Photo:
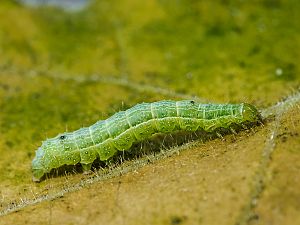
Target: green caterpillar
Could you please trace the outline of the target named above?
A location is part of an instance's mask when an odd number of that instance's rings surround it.
[[[125,111],[121,111],[106,120],[99,121],[89,127],[82,128],[73,132],[64,133],[43,142],[36,152],[36,155],[32,162],[33,181],[38,181],[47,173],[48,173],[54,168],[58,168],[64,165],[74,165],[80,162],[84,171],[89,171],[93,162],[97,157],[104,161],[114,156],[117,151],[129,150],[133,143],[142,141],[157,133],[166,133],[183,130],[186,131],[194,131],[201,129],[210,132],[218,128],[228,128],[232,124],[241,124],[245,122],[256,122],[262,119],[257,109],[252,105],[244,103],[238,104],[205,104],[197,103],[191,100],[176,101],[166,100],[151,103],[141,103]]]

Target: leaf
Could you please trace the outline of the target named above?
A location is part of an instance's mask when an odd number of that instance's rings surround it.
[[[298,25],[300,4],[296,1],[200,1],[157,1],[93,1],[81,11],[69,11],[53,6],[29,7],[14,1],[3,0],[0,5],[0,164],[1,222],[8,224],[17,223],[88,224],[92,223],[115,224],[122,222],[129,224],[296,224],[300,219],[299,213],[300,185],[298,177],[300,168],[299,117],[299,44]],[[192,99],[205,102],[222,103],[234,103],[247,102],[255,105],[262,111],[266,124],[220,138],[206,134],[180,134],[173,136],[158,136],[148,142],[133,147],[133,152],[98,167],[93,174],[86,175],[73,168],[69,168],[70,174],[57,176],[36,184],[31,181],[30,165],[36,150],[42,141],[66,130],[71,131],[90,124],[141,102],[150,102],[165,99]]]

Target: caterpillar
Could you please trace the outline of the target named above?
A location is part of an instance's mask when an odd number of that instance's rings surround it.
[[[169,100],[157,101],[159,102],[137,104],[133,107],[126,110],[118,112],[106,120],[99,121],[89,127],[84,127],[73,132],[67,132],[60,134],[53,138],[43,141],[41,146],[37,149],[35,157],[32,162],[33,181],[40,181],[45,174],[50,172],[53,168],[58,168],[64,165],[75,165],[80,163],[84,171],[89,171],[94,160],[98,158],[102,161],[109,159],[119,151],[124,151],[130,149],[133,143],[142,141],[157,133],[168,133],[176,131],[194,131],[201,129],[208,132],[212,132],[218,128],[228,128],[233,124],[241,124],[247,122],[257,122],[261,120],[261,116],[255,106],[246,103],[236,104],[203,104],[190,100],[175,101]]]

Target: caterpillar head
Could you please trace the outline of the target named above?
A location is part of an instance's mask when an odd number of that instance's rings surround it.
[[[65,161],[66,155],[76,148],[76,146],[72,140],[70,134],[66,133],[65,134],[61,134],[53,138],[48,139],[42,143],[36,152],[36,155],[32,162],[33,181],[39,182],[45,173],[49,173],[52,169],[57,168],[65,164],[69,164]]]
[[[262,120],[261,116],[259,112],[256,108],[256,107],[250,104],[244,103],[242,109],[242,115],[244,120],[250,122],[255,122],[262,121]]]

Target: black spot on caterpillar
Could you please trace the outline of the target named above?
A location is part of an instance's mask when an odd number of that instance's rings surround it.
[[[121,111],[106,120],[99,121],[89,127],[82,128],[73,132],[68,132],[47,140],[43,142],[36,152],[36,155],[32,162],[33,181],[38,181],[47,173],[53,169],[58,168],[64,165],[75,165],[80,163],[84,170],[90,170],[93,161],[97,158],[104,161],[114,156],[119,151],[124,151],[130,149],[133,143],[142,141],[157,133],[168,133],[178,131],[195,131],[199,129],[209,132],[213,131],[219,128],[228,128],[232,124],[242,124],[246,122],[256,122],[261,120],[260,114],[254,106],[246,103],[236,104],[205,104],[197,103],[192,100],[175,101],[167,100],[157,102],[136,104],[137,105],[125,111]]]
[[[61,135],[59,138],[62,140],[65,139],[66,136],[65,135]]]

